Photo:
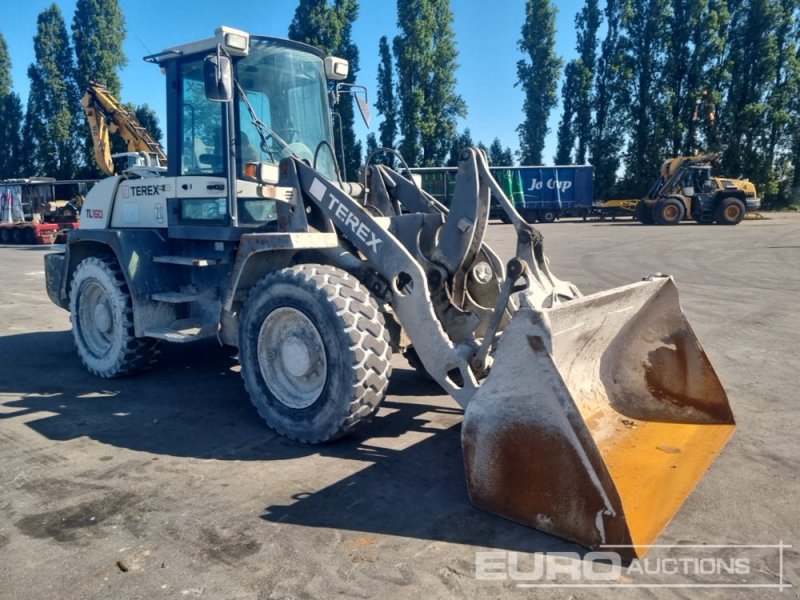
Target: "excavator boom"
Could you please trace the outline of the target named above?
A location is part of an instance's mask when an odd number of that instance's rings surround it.
[[[146,158],[147,167],[167,167],[167,157],[160,145],[134,115],[110,93],[103,85],[92,82],[81,100],[88,121],[93,139],[95,159],[98,166],[106,175],[114,175],[116,170],[111,152],[110,133],[117,133],[126,141],[128,152],[139,153]]]

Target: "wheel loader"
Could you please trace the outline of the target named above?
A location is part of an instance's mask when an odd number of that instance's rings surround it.
[[[269,428],[304,443],[323,443],[351,432],[374,416],[388,388],[394,353],[404,353],[463,407],[462,444],[469,497],[476,507],[593,548],[615,545],[623,555],[641,555],[675,513],[727,441],[735,427],[726,394],[679,305],[674,280],[660,276],[589,296],[551,272],[540,233],[521,218],[489,172],[485,153],[472,147],[462,150],[452,205],[447,209],[398,172],[368,160],[361,183],[340,181],[332,141],[331,100],[337,98],[336,83],[347,76],[348,64],[306,45],[222,27],[209,39],[173,48],[147,58],[166,74],[168,169],[165,175],[132,170],[100,181],[84,202],[81,229],[71,234],[64,250],[45,256],[47,290],[53,302],[69,311],[76,349],[88,372],[107,378],[132,374],[152,366],[163,342],[186,343],[209,337],[238,349],[245,389]],[[491,197],[497,198],[514,228],[517,253],[505,264],[485,242]],[[245,137],[257,148],[244,151]]]
[[[643,224],[674,225],[689,218],[699,223],[708,224],[736,225],[744,219],[746,212],[757,211],[761,204],[754,185],[751,181],[711,176],[711,164],[720,158],[718,153],[690,156],[680,156],[665,160],[660,169],[659,176],[645,197],[636,204],[634,217]]]

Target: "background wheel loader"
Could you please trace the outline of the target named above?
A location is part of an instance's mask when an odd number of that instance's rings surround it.
[[[688,218],[704,224],[714,223],[726,225],[736,225],[744,218],[746,212],[759,210],[761,204],[754,185],[750,181],[711,176],[711,164],[719,158],[719,154],[714,153],[688,157],[682,156],[663,161],[658,178],[644,198],[635,207],[635,216],[642,224],[675,225]]]
[[[211,336],[238,348],[244,383],[254,405],[270,427],[288,437],[313,444],[349,433],[376,412],[389,384],[392,352],[412,352],[426,372],[465,409],[462,439],[470,499],[477,507],[589,546],[624,545],[623,554],[641,553],[674,514],[735,429],[726,395],[681,310],[672,279],[659,277],[586,297],[550,272],[540,233],[522,220],[489,172],[485,154],[473,148],[462,151],[453,202],[448,210],[400,174],[382,165],[367,165],[363,184],[340,182],[332,149],[328,83],[346,77],[347,63],[302,44],[220,27],[213,38],[164,51],[147,59],[162,66],[168,82],[168,173],[129,172],[100,181],[85,199],[81,229],[71,235],[64,251],[45,258],[47,291],[55,303],[69,310],[76,348],[88,371],[102,377],[124,376],[151,366],[163,341],[182,343]],[[484,242],[491,195],[498,199],[515,229],[517,254],[505,265]],[[243,136],[259,142],[258,161],[243,159]]]

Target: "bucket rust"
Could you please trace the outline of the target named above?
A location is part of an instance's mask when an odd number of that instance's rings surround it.
[[[736,429],[726,394],[711,364],[681,310],[672,280],[657,280],[585,297],[544,313],[520,310],[506,329],[497,349],[493,369],[468,406],[461,434],[470,498],[477,507],[593,548],[618,545],[623,556],[642,556],[681,506]]]

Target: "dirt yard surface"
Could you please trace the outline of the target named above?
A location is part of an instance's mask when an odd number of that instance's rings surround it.
[[[579,553],[578,568],[587,563],[585,549],[474,509],[467,500],[460,446],[461,411],[455,402],[415,374],[401,357],[394,357],[394,375],[382,411],[356,435],[318,448],[289,442],[268,430],[248,401],[232,351],[212,343],[167,347],[155,369],[137,377],[114,380],[97,379],[83,370],[72,344],[68,314],[50,303],[44,290],[43,257],[46,247],[0,247],[0,599],[133,598],[495,598],[499,597],[604,598],[616,590],[589,587],[521,588],[517,583],[555,583],[532,575],[538,558],[550,560],[555,552]],[[655,559],[689,556],[746,557],[750,585],[778,585],[780,572],[788,589],[635,588],[623,591],[622,598],[766,597],[797,598],[800,584],[800,434],[800,215],[776,215],[731,227],[709,226],[646,227],[626,220],[599,223],[563,222],[542,226],[553,272],[590,293],[636,281],[655,271],[675,276],[683,308],[723,382],[739,425],[736,434],[660,537],[658,544],[793,545],[779,548],[724,549],[699,555],[697,549],[652,549]],[[615,584],[700,584],[714,577],[625,574]],[[515,245],[511,226],[492,224],[487,241],[506,259]],[[477,580],[475,569],[492,550],[490,569],[499,579]],[[556,583],[577,583],[562,573]]]

